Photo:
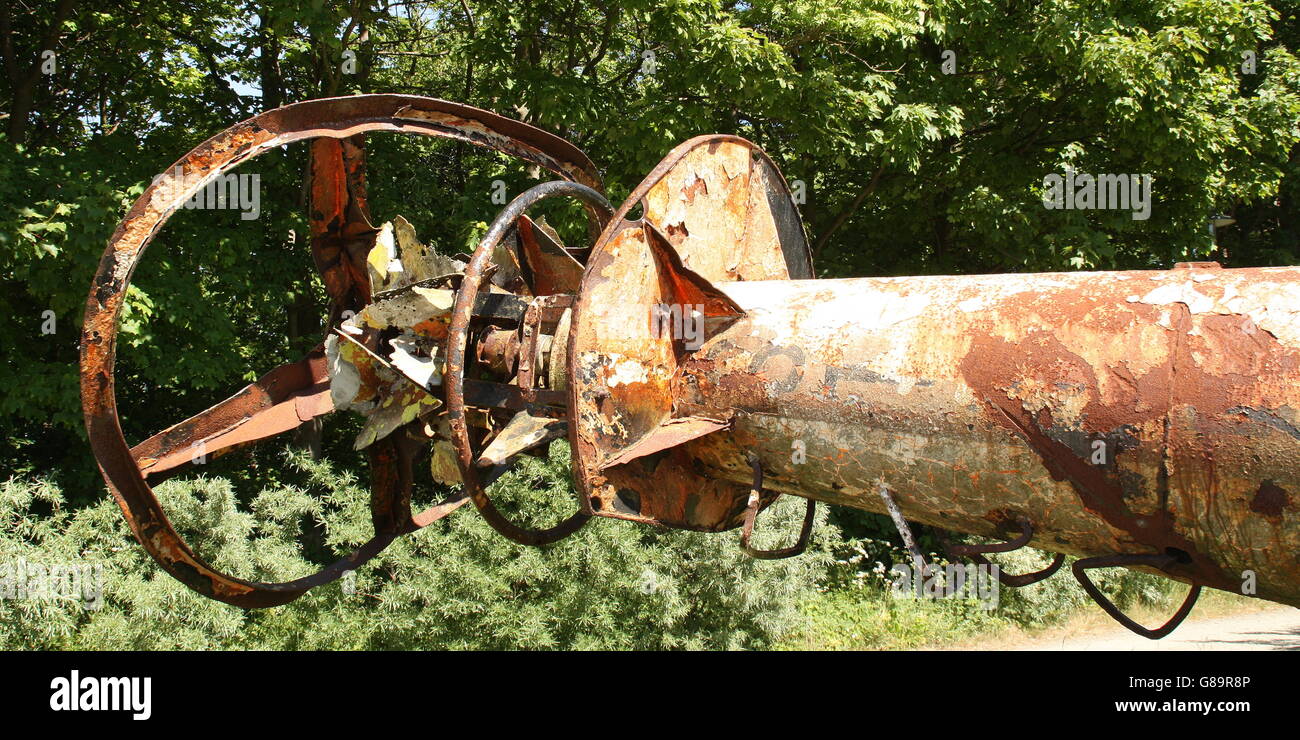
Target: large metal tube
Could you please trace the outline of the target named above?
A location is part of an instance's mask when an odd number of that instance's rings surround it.
[[[746,450],[758,454],[769,488],[838,504],[883,512],[874,486],[883,479],[909,519],[950,529],[988,535],[1005,534],[1002,523],[1019,514],[1033,522],[1036,547],[1076,554],[1157,553],[1177,556],[1173,576],[1236,592],[1255,575],[1261,597],[1300,606],[1300,322],[1300,268],[1221,270],[1215,265],[1188,265],[1170,271],[740,282],[717,285],[747,314],[684,358],[675,395],[690,414],[734,418],[731,430],[690,442],[688,452],[707,472],[741,484],[749,478]]]

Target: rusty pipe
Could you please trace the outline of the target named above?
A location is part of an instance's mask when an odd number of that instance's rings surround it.
[[[1235,592],[1252,572],[1262,598],[1300,606],[1300,366],[1300,268],[1222,269],[1186,267],[1169,271],[929,277],[719,283],[745,315],[685,356],[671,385],[678,404],[699,416],[731,419],[728,433],[704,436],[688,445],[689,459],[713,476],[743,484],[749,476],[748,451],[760,459],[769,488],[826,502],[882,512],[874,487],[881,480],[895,493],[907,518],[948,529],[996,537],[1016,515],[1034,523],[1034,546],[1078,555],[1157,554],[1175,557],[1170,576]]]

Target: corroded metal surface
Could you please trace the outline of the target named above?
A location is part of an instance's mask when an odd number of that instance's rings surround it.
[[[680,255],[683,264],[712,281],[812,278],[811,260],[798,211],[779,171],[763,151],[741,137],[715,135],[694,138],[677,147],[660,165],[643,197],[643,219],[659,228]]]
[[[303,423],[333,410],[322,349],[318,347],[303,360],[276,368],[228,399],[183,422],[174,425],[132,448],[131,453],[143,474],[158,484],[167,473],[187,469],[197,453],[205,458],[212,458],[270,436],[294,429]],[[193,447],[201,442],[201,450]]]
[[[955,530],[997,537],[1018,514],[1035,522],[1034,546],[1080,555],[1157,554],[1174,556],[1171,576],[1237,592],[1247,570],[1258,574],[1259,596],[1300,605],[1300,417],[1300,268],[1228,270],[1190,268],[1171,271],[871,279],[724,284],[720,286],[747,314],[686,359],[672,382],[682,404],[711,413],[734,413],[732,431],[687,444],[692,460],[723,479],[746,479],[745,450],[759,454],[771,488],[880,512],[873,488],[883,478],[910,519]],[[807,452],[803,463],[791,450],[796,442]]]
[[[741,315],[739,308],[710,281],[777,280],[812,277],[810,252],[793,198],[775,165],[758,147],[737,136],[711,135],[688,140],[671,151],[631,193],[597,241],[587,262],[568,340],[568,360],[574,479],[587,513],[697,530],[718,531],[742,526],[750,498],[749,486],[700,474],[680,459],[682,443],[726,425],[727,413],[685,420],[674,412],[678,401],[669,383],[687,349],[677,336],[654,325],[651,313],[658,306],[677,307],[676,320],[697,311],[702,333],[717,329]],[[776,495],[763,490],[760,504],[769,505]],[[632,222],[626,218],[640,204],[642,217]]]
[[[585,205],[601,228],[612,214],[609,204],[599,192],[578,183],[552,182],[535,186],[516,197],[493,222],[477,247],[468,265],[452,311],[448,333],[445,389],[448,420],[461,479],[468,495],[488,523],[501,534],[522,544],[537,545],[546,544],[567,536],[585,524],[590,515],[580,509],[555,526],[539,531],[525,529],[511,522],[498,511],[486,491],[488,483],[482,479],[476,463],[477,455],[469,433],[464,390],[467,365],[466,359],[472,311],[478,292],[487,280],[489,266],[500,242],[532,205],[545,198],[558,196],[575,198]],[[533,350],[536,338],[528,333],[530,323],[535,327],[540,319],[537,313],[538,302],[532,302],[524,317],[522,352],[518,362],[519,390],[530,406],[540,398],[533,386]]]
[[[663,304],[698,306],[703,317],[736,318],[740,311],[699,276],[672,262],[675,253],[651,226],[628,224],[591,257],[576,310],[569,347],[570,435],[574,450],[575,482],[588,513],[692,529],[717,531],[734,528],[742,523],[749,495],[749,485],[704,475],[683,464],[679,456],[685,441],[725,426],[727,412],[686,422],[674,419],[675,397],[671,382],[686,351],[670,333],[658,331],[650,320],[651,307]],[[635,454],[635,446],[650,450],[645,454]],[[765,491],[765,504],[776,496]]]
[[[364,176],[364,134],[360,134],[346,139],[320,138],[311,141],[311,215],[311,243],[313,259],[335,311],[357,310],[370,299],[365,260],[377,233],[370,220]]]

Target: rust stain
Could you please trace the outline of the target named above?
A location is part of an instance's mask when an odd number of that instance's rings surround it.
[[[1286,490],[1276,485],[1271,481],[1264,481],[1256,492],[1250,503],[1251,510],[1273,520],[1280,520],[1284,509],[1292,505],[1290,497]]]

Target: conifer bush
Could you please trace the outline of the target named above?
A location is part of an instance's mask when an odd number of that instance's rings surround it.
[[[799,622],[799,604],[813,594],[828,557],[817,547],[802,557],[779,561],[753,561],[739,550],[736,532],[716,534],[661,530],[625,522],[597,518],[569,539],[543,549],[521,547],[500,537],[468,506],[420,532],[400,539],[349,578],[314,590],[285,607],[245,611],[198,596],[165,574],[133,539],[116,505],[106,494],[99,502],[72,511],[55,485],[36,479],[12,478],[0,484],[0,563],[92,563],[103,566],[102,597],[96,610],[79,600],[0,598],[0,649],[738,649],[770,646]],[[270,486],[243,503],[230,481],[216,476],[168,481],[156,489],[175,526],[212,565],[243,578],[286,580],[312,572],[334,552],[348,551],[369,537],[368,493],[358,475],[299,453],[289,453],[285,469],[300,474],[298,482]],[[543,527],[572,508],[565,445],[555,445],[548,460],[525,459],[492,493],[520,521]],[[804,502],[785,499],[762,515],[756,538],[760,545],[790,538],[798,529]],[[833,535],[822,514],[815,543]]]

